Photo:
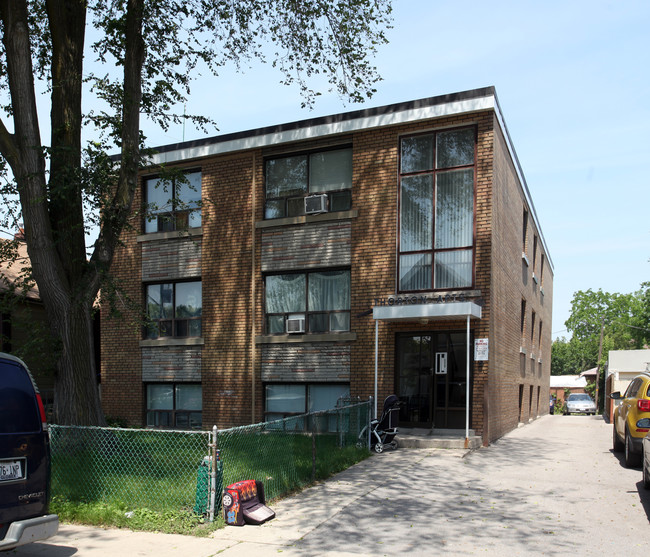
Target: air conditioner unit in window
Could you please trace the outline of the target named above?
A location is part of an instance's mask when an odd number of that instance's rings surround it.
[[[304,198],[305,206],[305,214],[316,214],[328,212],[328,198],[326,194],[321,194],[309,196]]]
[[[291,315],[287,317],[286,324],[286,332],[292,334],[301,333],[305,333],[305,317],[302,313],[297,315]]]

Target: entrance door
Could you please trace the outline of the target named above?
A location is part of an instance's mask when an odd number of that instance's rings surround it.
[[[402,404],[400,410],[400,421],[406,426],[446,429],[465,428],[466,376],[466,334],[457,332],[431,332],[433,333],[399,334],[397,340],[397,362],[396,366],[397,392]]]

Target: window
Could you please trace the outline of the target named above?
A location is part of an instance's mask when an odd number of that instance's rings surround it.
[[[277,420],[294,415],[298,415],[313,412],[332,409],[336,407],[339,398],[349,396],[349,384],[267,384],[265,391],[265,417],[267,421]]]
[[[475,160],[475,131],[472,127],[404,138],[401,143],[399,275],[399,291],[419,291],[433,289],[468,288],[473,284],[474,202]]]
[[[527,234],[528,224],[528,219],[529,215],[528,211],[525,207],[523,211],[522,228],[522,253],[526,253]]]
[[[525,326],[526,303],[526,301],[522,299],[521,304],[521,319],[520,317],[521,322],[520,325],[522,338],[522,340],[524,336]]]
[[[538,349],[540,353],[540,357],[541,359],[542,343],[542,335],[543,323],[540,319],[538,329]]]
[[[629,385],[626,391],[625,390],[624,398],[630,398],[634,397],[637,393],[642,384],[643,383],[641,379],[634,379]]]
[[[533,242],[533,262],[532,267],[534,273],[535,268],[536,268],[537,248],[538,240],[537,235],[534,235]]]
[[[265,293],[267,334],[276,334],[294,331],[298,332],[321,333],[350,331],[350,270],[333,270],[331,271],[318,271],[306,273],[270,275],[266,277]],[[296,323],[305,325],[303,327],[291,328]]]
[[[265,172],[266,190],[265,219],[300,216],[305,214],[305,196],[321,194],[326,195],[328,212],[349,210],[351,206],[352,170],[352,148],[347,148],[271,159],[266,161]]]
[[[144,184],[144,195],[148,207],[145,222],[145,233],[164,232],[178,230],[182,230],[186,228],[197,228],[201,226],[201,201],[202,197],[201,186],[202,175],[200,171],[195,171],[173,178],[166,178],[156,177],[145,179]]]
[[[152,284],[146,285],[146,310],[149,323],[146,328],[146,338],[153,339],[165,337],[201,337],[202,291],[202,284],[199,280],[193,282],[187,282]]]
[[[536,312],[533,310],[531,314],[531,326],[530,335],[531,345],[534,341],[535,324],[536,318]]]
[[[146,389],[146,396],[147,410],[146,421],[147,427],[189,429],[201,429],[202,423],[202,388],[200,384],[180,383],[161,383],[159,384],[147,384]]]

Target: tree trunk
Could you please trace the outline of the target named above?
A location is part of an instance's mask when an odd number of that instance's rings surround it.
[[[53,228],[52,222],[65,212],[65,197],[70,195],[69,202],[77,209],[81,194],[81,184],[71,179],[80,167],[79,132],[65,133],[65,127],[81,125],[80,81],[75,82],[71,75],[81,76],[79,44],[71,46],[71,41],[79,40],[79,25],[81,29],[81,50],[83,46],[83,30],[85,18],[77,10],[85,10],[83,2],[48,2],[52,26],[63,25],[69,36],[53,39],[53,44],[59,51],[53,54],[53,60],[74,59],[76,64],[71,74],[53,69],[53,113],[60,111],[66,117],[52,116],[58,131],[53,131],[53,154],[53,170],[65,172],[67,194],[59,195],[52,215],[48,202],[51,197],[46,186],[45,161],[38,124],[29,38],[28,11],[25,0],[0,1],[8,79],[11,96],[15,134],[10,134],[3,123],[0,127],[0,150],[10,164],[18,187],[32,271],[47,313],[50,329],[58,343],[55,385],[55,422],[67,424],[104,425],[96,377],[90,311],[99,285],[86,265],[83,241],[83,217],[78,209]],[[56,187],[63,182],[57,177],[50,185]],[[66,237],[66,228],[73,231],[73,236]],[[71,9],[76,10],[76,18],[70,15]]]
[[[72,288],[83,274],[86,264],[85,237],[81,175],[82,83],[86,12],[85,2],[78,0],[46,0],[47,11],[52,41],[51,74],[52,81],[51,104],[51,140],[48,208],[54,241],[68,282]]]
[[[93,324],[89,304],[77,303],[61,308],[57,322],[53,322],[53,331],[60,342],[60,351],[57,363],[57,375],[55,384],[54,407],[54,421],[59,424],[74,425],[106,425],[101,406],[97,384],[97,376],[94,353]],[[56,314],[56,310],[49,310],[49,314]]]

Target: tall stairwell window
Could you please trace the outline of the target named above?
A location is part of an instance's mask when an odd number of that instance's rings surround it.
[[[437,132],[403,138],[401,142],[400,188],[399,291],[421,291],[434,289],[469,288],[473,285],[474,265],[474,221],[476,129],[472,127]]]

